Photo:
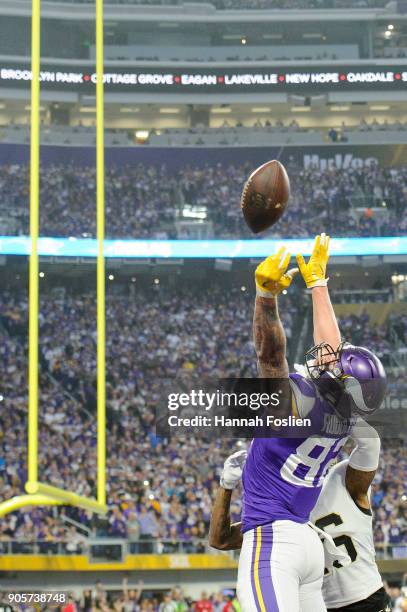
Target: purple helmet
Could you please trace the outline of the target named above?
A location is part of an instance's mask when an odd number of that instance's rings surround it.
[[[325,399],[334,405],[341,415],[348,417],[353,413],[368,416],[377,410],[383,402],[387,385],[385,371],[381,362],[377,356],[368,349],[343,342],[336,352],[329,344],[325,343],[312,347],[306,354],[306,363],[309,375]]]

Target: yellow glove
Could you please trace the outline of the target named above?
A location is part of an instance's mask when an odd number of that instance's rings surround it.
[[[258,266],[255,273],[256,289],[257,296],[266,297],[274,297],[289,287],[295,274],[299,272],[297,267],[286,272],[292,254],[285,252],[285,247],[281,247],[276,254],[268,257]]]
[[[307,264],[301,254],[297,254],[296,258],[301,273],[308,288],[323,286],[326,286],[329,279],[326,276],[326,269],[329,257],[329,247],[330,237],[322,233],[316,237],[312,253]]]

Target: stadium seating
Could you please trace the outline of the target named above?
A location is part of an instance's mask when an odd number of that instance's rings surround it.
[[[295,144],[299,146],[322,146],[330,142],[345,143],[350,145],[407,144],[407,124],[399,120],[390,121],[375,118],[367,120],[362,119],[357,123],[334,122],[328,127],[300,125],[296,119],[287,120],[271,119],[266,113],[265,118],[242,122],[235,119],[226,119],[221,125],[211,126],[200,124],[189,127],[155,129],[146,124],[142,138],[137,138],[138,130],[107,128],[105,132],[105,143],[107,147],[155,146],[160,147],[204,147],[208,146],[225,147],[269,146],[271,137],[274,145],[293,145],[293,133],[295,133]],[[46,123],[42,126],[40,132],[41,144],[65,146],[94,146],[96,138],[95,127],[87,125],[66,126]],[[27,144],[29,140],[29,130],[27,125],[17,124],[0,126],[0,142],[11,144]]]
[[[106,235],[113,238],[195,238],[204,221],[207,231],[206,237],[227,238],[254,238],[242,222],[239,204],[242,187],[253,166],[253,162],[234,163],[232,154],[229,162],[203,166],[182,165],[177,169],[168,169],[157,154],[156,165],[135,164],[130,156],[125,164],[108,166],[106,173]],[[285,215],[273,229],[259,237],[308,237],[314,234],[317,220],[324,223],[325,230],[335,237],[405,235],[407,228],[407,170],[405,166],[389,169],[371,164],[362,168],[333,169],[301,168],[290,162],[288,168],[291,179],[291,193],[290,204]],[[86,237],[95,235],[95,171],[93,167],[78,167],[71,164],[51,164],[43,167],[41,174],[41,234],[47,236],[63,236]],[[19,164],[0,165],[0,235],[28,234],[28,166]],[[192,218],[197,209],[200,213],[200,223]]]

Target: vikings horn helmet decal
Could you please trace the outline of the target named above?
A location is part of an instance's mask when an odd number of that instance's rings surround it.
[[[343,416],[350,416],[353,412],[366,417],[377,410],[383,402],[386,389],[386,375],[382,363],[376,355],[366,348],[352,345],[348,343],[342,343],[336,352],[329,344],[323,343],[311,348],[306,354],[306,364],[309,375],[325,399],[333,404]]]

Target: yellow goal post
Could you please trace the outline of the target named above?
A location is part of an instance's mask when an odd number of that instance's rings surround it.
[[[105,266],[103,246],[104,240],[105,196],[104,185],[104,85],[103,81],[104,65],[104,43],[103,0],[96,0],[96,71],[97,75],[96,96],[97,113],[96,118],[96,168],[97,182],[96,205],[98,251],[97,256],[97,499],[88,498],[67,490],[38,481],[38,366],[39,320],[39,264],[38,247],[39,225],[40,115],[40,51],[41,29],[41,0],[32,0],[32,21],[31,60],[32,80],[31,84],[30,189],[30,231],[31,247],[29,261],[29,354],[28,377],[28,478],[25,485],[26,493],[0,503],[0,517],[26,506],[59,505],[63,504],[77,506],[93,512],[104,514],[107,512],[106,499],[106,411],[105,378]]]

